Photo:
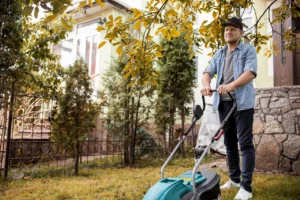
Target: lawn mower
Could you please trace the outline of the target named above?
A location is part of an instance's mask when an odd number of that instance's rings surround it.
[[[227,93],[233,101],[233,106],[228,114],[213,137],[212,137],[211,141],[203,151],[195,148],[196,162],[193,171],[188,171],[174,178],[164,178],[164,171],[166,167],[171,160],[189,132],[192,130],[195,124],[201,117],[205,109],[205,99],[202,95],[203,105],[203,109],[198,105],[194,106],[193,111],[194,116],[193,117],[192,123],[188,130],[180,137],[178,143],[167,159],[163,165],[161,169],[161,180],[151,187],[145,195],[143,200],[216,200],[221,199],[221,193],[219,184],[220,180],[220,176],[213,171],[207,170],[197,170],[200,164],[213,142],[217,140],[221,137],[224,132],[223,128],[226,123],[233,112],[236,106],[236,102],[232,97],[230,93]],[[215,92],[218,90],[211,90],[211,92]],[[201,154],[199,157],[199,153]]]

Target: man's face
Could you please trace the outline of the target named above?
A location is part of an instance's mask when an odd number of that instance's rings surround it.
[[[241,29],[234,26],[229,26],[231,25],[227,26],[226,25],[224,32],[224,38],[226,42],[226,43],[233,44],[238,42],[243,34],[243,31]]]

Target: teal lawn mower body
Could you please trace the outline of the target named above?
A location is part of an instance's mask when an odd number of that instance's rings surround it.
[[[175,178],[164,178],[164,170],[167,165],[173,157],[180,146],[183,142],[187,134],[191,131],[197,120],[199,120],[202,115],[205,108],[205,100],[202,96],[203,102],[203,111],[198,104],[193,108],[194,115],[192,124],[185,134],[181,137],[180,136],[179,142],[174,149],[164,164],[161,169],[161,180],[151,187],[145,195],[143,200],[217,200],[221,198],[221,193],[219,185],[220,180],[220,176],[214,172],[209,170],[197,170],[200,164],[213,142],[219,139],[224,132],[223,128],[228,119],[233,112],[236,107],[236,103],[232,96],[228,93],[232,100],[234,101],[233,106],[218,130],[212,139],[210,143],[201,154],[200,159],[195,151],[197,161],[195,165],[193,170],[186,172],[179,176]],[[212,90],[212,92],[216,92],[216,90]]]
[[[192,192],[193,189],[192,184],[192,171],[189,171],[175,178],[167,178],[163,179],[158,182],[153,186],[150,189],[144,197],[143,199],[146,200],[180,200],[180,197],[184,196],[187,193]],[[204,182],[206,178],[201,175],[203,174],[196,174],[196,184],[198,184]]]

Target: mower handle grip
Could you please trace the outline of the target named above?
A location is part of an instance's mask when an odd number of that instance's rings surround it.
[[[212,138],[216,141],[218,141],[220,137],[224,134],[224,129],[221,129],[219,133],[218,133]]]
[[[202,96],[202,101],[203,99],[202,103],[203,101],[203,112],[205,109],[205,98],[206,97]],[[228,94],[232,101],[235,101],[231,94],[229,93],[231,92],[226,93]],[[217,92],[217,89],[211,89],[210,92]]]

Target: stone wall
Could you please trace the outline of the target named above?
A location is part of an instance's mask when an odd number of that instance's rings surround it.
[[[294,172],[300,174],[300,154],[299,156],[300,148],[300,86],[292,86],[290,87],[278,87],[272,88],[256,89],[256,100],[254,120],[253,130],[255,147],[256,149],[256,168],[263,170],[277,170],[287,172]]]

